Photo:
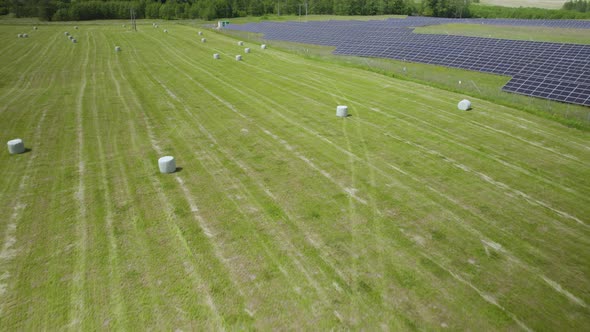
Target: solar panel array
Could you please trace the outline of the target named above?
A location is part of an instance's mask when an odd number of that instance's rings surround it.
[[[501,89],[511,92],[575,104],[590,106],[590,45],[538,42],[445,35],[417,34],[412,32],[414,27],[452,23],[550,27],[590,29],[590,21],[562,20],[463,19],[411,17],[404,19],[392,19],[377,21],[346,21],[288,22],[282,23],[268,22],[229,26],[230,29],[262,33],[269,40],[280,40],[337,47],[333,54],[386,58],[432,64],[511,76],[513,78]]]

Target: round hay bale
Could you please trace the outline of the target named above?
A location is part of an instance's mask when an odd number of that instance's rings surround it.
[[[238,41],[238,45],[241,46],[245,45],[244,44],[244,42],[242,41]]]
[[[25,148],[22,139],[16,138],[17,139],[9,140],[7,143],[8,149],[10,154],[19,154],[25,152]]]
[[[250,53],[250,48],[245,48],[245,53]]]
[[[216,53],[214,55],[213,53],[213,58],[216,59],[220,59],[220,55]]]
[[[115,46],[115,52],[120,52],[121,51],[121,47],[119,46]]]
[[[22,38],[23,37],[22,34],[18,34],[18,38]]]
[[[22,35],[23,38],[28,38],[28,34],[25,33],[23,34]]]
[[[203,35],[202,31],[198,31],[198,35]]]
[[[80,27],[76,26],[75,25],[74,29],[78,29]]]
[[[207,42],[206,41],[206,38],[202,38],[201,41],[203,43]]]
[[[471,108],[471,102],[465,98],[458,103],[458,109],[464,111],[470,110]]]
[[[337,105],[336,115],[339,117],[347,117],[348,115],[348,110],[347,106],[339,105],[338,107]]]
[[[64,35],[69,36],[70,34],[70,33],[66,31],[65,33],[64,31]]]
[[[73,40],[71,39],[75,38],[71,35],[69,35],[68,38],[69,40]]]
[[[33,29],[34,30],[38,30],[38,27],[34,26]]]
[[[168,33],[168,30],[166,29],[165,28],[163,32],[165,33]]]
[[[73,38],[72,41],[72,43],[77,43],[77,40]]]
[[[262,44],[261,47],[261,49],[266,49],[267,48],[266,44]]]
[[[242,60],[242,56],[240,55],[236,55],[235,57],[236,61],[241,61]]]
[[[124,28],[127,26],[124,24],[121,26]]]
[[[163,173],[172,173],[176,171],[176,165],[174,157],[170,156],[166,156],[159,158],[158,163],[160,172]]]

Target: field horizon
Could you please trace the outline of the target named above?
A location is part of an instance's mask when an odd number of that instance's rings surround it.
[[[5,141],[21,137],[29,151],[16,155],[0,152],[0,208],[5,216],[0,222],[0,326],[10,330],[178,329],[183,330],[290,329],[477,330],[581,330],[590,325],[590,132],[567,127],[561,123],[461,92],[454,92],[329,61],[322,61],[251,41],[240,47],[236,38],[202,27],[160,22],[158,29],[144,23],[136,33],[120,22],[93,24],[32,26],[0,24],[0,137]],[[164,155],[175,156],[178,168],[174,174],[159,174],[157,160]],[[472,111],[459,111],[456,103],[465,98],[472,102]],[[348,105],[350,117],[336,118],[337,105]],[[73,44],[64,33],[71,33],[79,41]],[[30,38],[16,38],[18,33],[28,33]]]
[[[566,0],[504,0],[481,0],[481,5],[489,5],[511,7],[531,7],[551,9],[558,9],[562,8]]]

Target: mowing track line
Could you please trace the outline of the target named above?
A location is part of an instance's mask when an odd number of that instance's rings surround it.
[[[90,47],[85,44],[86,52],[83,62],[80,67],[81,79],[80,87],[76,101],[75,111],[77,140],[78,144],[78,174],[79,180],[77,190],[73,196],[78,206],[78,221],[76,225],[77,243],[78,255],[77,255],[73,273],[73,282],[71,294],[70,319],[69,327],[75,330],[80,328],[79,324],[83,324],[86,313],[85,302],[85,284],[87,241],[87,224],[88,220],[85,193],[85,178],[84,145],[84,133],[83,118],[84,96],[86,91],[87,81],[87,73],[90,55]]]
[[[16,243],[16,232],[19,220],[22,216],[22,211],[27,207],[27,203],[22,203],[22,199],[29,184],[31,168],[36,158],[34,153],[28,160],[24,169],[24,174],[21,178],[18,189],[18,193],[14,201],[12,213],[8,219],[2,248],[0,252],[0,283],[0,300],[8,290],[10,274],[8,270],[8,266],[19,250],[13,248]],[[42,130],[42,126],[45,121],[47,110],[44,109],[37,124],[34,139],[34,144],[35,150],[39,147]],[[0,318],[4,315],[4,309],[5,301],[0,301]]]

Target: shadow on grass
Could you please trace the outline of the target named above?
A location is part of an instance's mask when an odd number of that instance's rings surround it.
[[[28,148],[25,148],[23,152],[21,153],[17,153],[15,154],[11,153],[11,155],[19,155],[26,154],[32,152],[32,149]]]

